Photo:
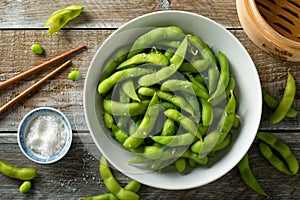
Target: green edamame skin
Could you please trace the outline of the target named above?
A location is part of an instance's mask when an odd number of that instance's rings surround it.
[[[190,94],[195,95],[202,98],[207,99],[210,97],[206,91],[207,90],[203,90],[193,83],[185,80],[171,79],[170,79],[161,84],[161,90],[164,91],[181,91]]]
[[[157,117],[158,116],[161,109],[161,107],[157,105],[158,103],[158,99],[156,95],[156,93],[152,98],[147,109],[143,119],[141,122],[141,123],[137,130],[124,141],[123,146],[128,149],[133,149],[138,147],[151,132],[155,124]]]
[[[53,12],[45,24],[46,28],[47,27],[52,23],[51,27],[48,30],[48,34],[53,34],[53,33],[58,31],[63,27],[71,20],[75,18],[79,15],[80,15],[84,8],[83,6],[79,5],[72,5],[60,10]]]
[[[168,136],[151,136],[151,139],[158,143],[169,146],[174,147],[179,146],[183,146],[190,145],[193,141],[195,137],[195,135],[191,133],[184,133],[184,134]]]
[[[151,47],[152,44],[156,42],[164,39],[167,38],[170,40],[182,40],[182,37],[183,39],[185,35],[183,30],[180,28],[175,26],[172,26],[168,27],[160,27],[153,29],[142,35],[138,38],[136,40],[132,46],[130,51],[128,55],[128,58],[130,58],[140,52],[147,48]]]
[[[274,154],[269,146],[265,143],[260,141],[259,144],[259,149],[261,153],[272,166],[278,170],[286,174],[290,175],[292,174],[286,166],[283,161],[282,161]]]
[[[223,93],[224,93],[226,88],[227,88],[229,81],[229,65],[228,61],[226,57],[223,53],[219,51],[218,54],[218,58],[221,71],[220,70],[220,75],[216,90],[214,92],[211,96],[209,100],[210,101],[217,97]]]
[[[104,70],[103,71],[101,75],[100,82],[102,81],[113,74],[115,71],[118,65],[124,61],[127,57],[129,49],[129,47],[128,46],[124,46],[117,50],[109,59],[105,64]]]
[[[179,68],[183,62],[187,51],[188,43],[186,36],[175,53],[170,60],[170,65],[161,69],[156,72],[149,74],[143,76],[139,78],[138,83],[139,85],[144,86],[150,86],[155,84],[161,81],[165,80],[174,74]]]
[[[20,168],[12,165],[8,163],[3,161],[4,160],[0,160],[0,172],[5,175],[9,177],[18,179],[23,180],[29,180],[33,179],[36,175],[37,174],[37,170],[34,168]]]
[[[278,101],[263,89],[262,88],[263,99],[267,106],[273,110],[274,111],[275,111],[279,103]],[[286,117],[288,117],[292,118],[297,116],[298,112],[295,108],[291,107],[286,114]]]
[[[114,195],[119,199],[126,200],[137,200],[139,199],[139,195],[136,194],[136,193],[129,190],[126,190],[120,186],[116,179],[114,177],[112,173],[104,156],[102,156],[100,161],[99,168],[100,174],[102,178],[107,189]]]
[[[243,181],[244,181],[244,183],[259,194],[261,195],[268,196],[264,191],[256,179],[250,167],[248,157],[248,152],[237,165],[238,168]]]
[[[176,126],[173,120],[172,120],[168,118],[167,118],[164,124],[161,134],[161,136],[170,136],[175,134],[176,132]]]
[[[130,68],[119,71],[116,72],[99,83],[98,87],[97,89],[99,94],[103,94],[107,92],[121,80],[128,79],[126,78],[131,78],[143,75],[154,71],[154,69],[146,68],[141,68],[135,67],[137,68]]]
[[[186,168],[186,162],[185,158],[178,158],[175,162],[175,166],[178,172],[183,173]]]
[[[31,182],[29,181],[25,181],[20,185],[19,190],[21,193],[27,193],[31,188]]]
[[[166,66],[169,64],[169,60],[164,54],[158,53],[150,53],[148,54],[144,53],[140,53],[142,54],[137,54],[121,63],[117,68],[118,70],[124,69],[137,64],[147,63],[158,64],[156,65]]]
[[[281,140],[273,134],[266,132],[258,132],[256,136],[257,136],[258,139],[264,142],[281,155],[288,167],[288,168],[292,174],[297,174],[299,170],[299,163],[297,159],[288,146]]]
[[[283,96],[278,106],[270,118],[270,123],[275,124],[279,123],[286,115],[288,111],[291,107],[294,101],[294,99],[296,92],[296,85],[295,80],[292,74],[288,70],[288,76],[287,80],[286,85]]]
[[[108,100],[106,99],[104,100],[103,101],[103,106],[105,111],[114,116],[135,116],[144,113],[147,108],[148,104],[149,104],[149,100],[147,100],[139,102],[125,103],[120,103],[112,100]]]

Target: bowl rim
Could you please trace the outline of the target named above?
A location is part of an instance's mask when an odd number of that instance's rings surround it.
[[[19,147],[23,154],[29,159],[37,163],[44,164],[50,164],[56,162],[61,159],[66,155],[70,148],[72,143],[72,130],[71,125],[68,119],[60,110],[50,107],[40,107],[34,109],[30,111],[24,116],[20,122],[18,127],[17,138]],[[40,157],[38,156],[40,155],[31,153],[31,152],[26,145],[25,140],[26,130],[25,130],[32,121],[32,120],[41,115],[42,114],[49,114],[54,115],[59,118],[63,122],[67,129],[67,138],[64,146],[61,151],[57,154],[49,158],[46,158]]]
[[[121,26],[102,42],[100,46],[97,50],[89,66],[87,73],[87,78],[91,71],[91,67],[95,61],[97,56],[102,49],[103,45],[111,38],[117,34],[125,30],[128,25],[145,17],[149,17],[153,15],[161,14],[166,13],[175,13],[179,14],[192,15],[203,19],[212,23],[219,28],[223,29],[226,33],[231,35],[236,42],[240,45],[242,49],[246,54],[254,69],[256,77],[255,82],[257,82],[259,90],[261,90],[261,86],[259,76],[256,68],[254,63],[249,54],[245,48],[239,40],[228,30],[220,24],[213,20],[209,18],[199,14],[187,11],[175,10],[166,10],[162,11],[157,11],[145,14],[132,19],[125,23]],[[88,111],[86,105],[88,98],[86,95],[87,88],[88,78],[85,79],[83,101],[85,118],[92,137],[98,149],[106,158],[116,169],[130,178],[134,179],[135,177],[130,173],[125,172],[108,157],[105,151],[103,151],[101,147],[96,140],[95,134],[92,129],[92,124],[90,124],[89,118],[87,113]],[[205,185],[216,180],[220,178],[230,171],[238,162],[238,161],[242,159],[242,155],[238,158],[234,158],[233,160],[235,163],[234,165],[230,163],[226,165],[226,169],[222,175],[218,175],[201,185],[197,184],[191,185],[184,187],[179,187],[175,188],[168,186],[163,187],[152,185],[147,182],[143,181],[142,183],[152,187],[168,190],[178,190],[189,189]],[[259,127],[259,122],[261,118],[262,108],[262,96],[260,92],[258,95],[259,98],[257,104],[257,109],[259,114],[257,117],[257,122],[258,120],[257,126],[252,128],[257,131]],[[246,154],[255,139],[255,134],[251,138],[251,142],[247,143],[247,147],[245,149]]]

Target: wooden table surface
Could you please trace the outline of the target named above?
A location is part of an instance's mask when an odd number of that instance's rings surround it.
[[[290,67],[297,83],[297,92],[294,107],[300,111],[300,63],[295,63],[283,61],[270,56],[255,46],[245,34],[239,22],[237,14],[235,0],[146,0],[116,1],[109,0],[95,1],[82,0],[58,1],[20,0],[16,1],[6,0],[0,0],[0,81],[3,81],[68,50],[83,44],[87,46],[86,50],[72,57],[73,65],[50,80],[5,112],[0,115],[0,158],[17,166],[36,167],[39,175],[33,180],[33,187],[27,195],[19,193],[18,188],[21,181],[8,178],[0,174],[0,199],[73,199],[107,192],[98,171],[99,159],[101,155],[90,135],[84,118],[82,97],[83,93],[84,81],[88,67],[93,56],[103,41],[115,30],[127,21],[144,14],[161,10],[181,10],[193,12],[210,18],[223,25],[238,38],[248,51],[256,65],[263,88],[279,100],[283,92],[288,68]],[[42,106],[49,106],[61,110],[70,120],[73,130],[73,140],[71,148],[63,159],[53,164],[46,165],[36,164],[25,157],[19,149],[17,141],[17,130],[20,121],[25,114],[33,109]],[[236,167],[219,179],[207,185],[193,189],[178,191],[170,191],[153,188],[143,185],[139,193],[141,199],[264,199],[246,186],[242,181]],[[300,199],[300,176],[291,176],[283,174],[270,167],[266,160],[259,153],[256,140],[249,150],[250,162],[253,171],[261,185],[270,196],[270,199]],[[300,117],[286,119],[277,125],[272,125],[268,122],[271,112],[264,104],[261,122],[259,129],[272,132],[287,143],[298,159],[300,159]],[[72,21],[62,30],[52,35],[48,35],[44,24],[53,11],[66,7],[72,4],[79,4],[85,6],[84,11],[77,19]],[[28,77],[0,91],[1,106],[51,71],[50,67],[34,75]],[[36,55],[31,52],[30,47],[34,43],[40,43],[45,49],[45,55]],[[80,80],[73,82],[67,78],[67,73],[77,68],[83,76]],[[119,172],[113,169],[113,173],[122,185],[127,183],[129,179]]]

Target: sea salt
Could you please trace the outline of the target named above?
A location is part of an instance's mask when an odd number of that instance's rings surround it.
[[[58,154],[63,148],[66,142],[67,138],[67,128],[64,123],[61,119],[54,115],[46,114],[42,114],[44,115],[37,116],[31,123],[26,136],[26,145],[28,149],[37,154],[41,155],[42,157],[49,158],[54,156]]]

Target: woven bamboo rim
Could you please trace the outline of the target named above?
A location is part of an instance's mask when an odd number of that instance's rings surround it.
[[[282,59],[290,61],[300,61],[300,0],[236,0],[237,8],[239,19],[248,37],[259,47],[266,52]]]

